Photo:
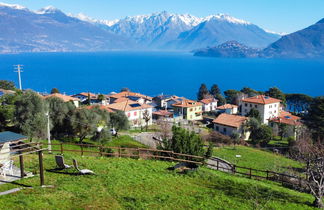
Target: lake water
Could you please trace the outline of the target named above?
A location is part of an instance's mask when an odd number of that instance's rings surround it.
[[[232,59],[195,57],[188,53],[146,52],[109,52],[107,53],[40,53],[30,54],[0,55],[0,79],[5,79],[17,82],[17,74],[13,69],[13,64],[24,64],[24,70],[22,77],[23,89],[29,88],[42,92],[49,92],[54,86],[64,93],[71,94],[81,92],[108,93],[112,91],[118,91],[123,87],[127,87],[132,90],[153,96],[159,94],[174,94],[195,99],[197,91],[201,83],[206,83],[209,87],[214,83],[219,85],[222,91],[229,89],[240,89],[245,86],[260,90],[266,90],[270,87],[276,86],[288,93],[303,93],[315,96],[324,95],[324,60],[280,59]]]

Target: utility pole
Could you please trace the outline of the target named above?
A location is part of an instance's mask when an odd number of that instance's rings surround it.
[[[51,143],[50,128],[50,117],[49,112],[45,112],[47,113],[45,114],[47,117],[47,132],[48,146],[48,152],[51,153],[52,151]]]
[[[14,65],[14,67],[16,71],[14,71],[18,73],[18,75],[19,89],[22,90],[21,76],[21,72],[23,72],[22,69],[23,69],[23,65],[19,64],[18,65]]]

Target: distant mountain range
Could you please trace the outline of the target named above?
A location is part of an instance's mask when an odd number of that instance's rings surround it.
[[[68,15],[53,7],[47,7],[37,11],[32,11],[20,5],[12,5],[0,3],[0,52],[4,53],[27,52],[50,52],[73,51],[102,51],[127,49],[134,50],[191,50],[208,46],[214,46],[230,40],[235,40],[252,47],[263,48],[267,46],[280,38],[279,34],[270,33],[246,21],[240,20],[227,15],[215,15],[204,18],[199,18],[188,14],[184,15],[171,14],[165,12],[129,17],[119,20],[107,21],[109,20],[97,20],[81,14],[75,16],[70,14]]]
[[[304,29],[291,34],[286,35],[281,38],[266,48],[262,50],[253,49],[243,45],[237,42],[227,42],[221,45],[215,47],[200,49],[194,51],[194,55],[199,56],[222,57],[254,57],[273,58],[271,57],[280,58],[320,58],[324,57],[324,18],[318,22]]]

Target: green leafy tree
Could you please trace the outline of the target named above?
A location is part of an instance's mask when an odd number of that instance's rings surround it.
[[[110,129],[105,128],[100,131],[97,131],[93,137],[92,136],[92,140],[96,141],[97,142],[101,145],[104,145],[111,140],[111,134],[109,130]]]
[[[240,134],[237,132],[233,132],[230,137],[232,138],[230,139],[232,139],[234,144],[234,148],[236,149],[236,145],[239,144],[240,138]]]
[[[198,100],[201,100],[205,98],[209,95],[209,92],[206,85],[205,84],[201,84],[201,85],[198,92],[197,97]]]
[[[211,142],[209,142],[209,145],[207,150],[205,154],[205,157],[208,158],[212,157],[213,156],[213,152],[214,144]]]
[[[289,110],[294,112],[295,113],[306,112],[309,107],[309,106],[313,99],[312,97],[304,94],[286,94],[286,100],[288,107]]]
[[[272,130],[271,128],[266,125],[261,125],[260,127],[253,132],[251,133],[251,137],[253,142],[262,145],[260,146],[264,146],[268,144],[272,138],[273,135]]]
[[[51,94],[57,93],[61,93],[60,92],[57,88],[53,88],[51,91]]]
[[[314,98],[314,99],[310,105],[308,112],[304,119],[307,126],[312,132],[313,134],[313,139],[317,140],[315,141],[321,141],[323,144],[324,140],[324,96],[320,96],[322,97],[318,97]]]
[[[0,98],[0,128],[1,130],[5,130],[10,127],[14,126],[15,108],[15,103],[18,97],[18,94],[6,94]]]
[[[0,80],[0,89],[10,90],[14,90],[16,89],[15,86],[14,82],[5,80]]]
[[[214,97],[218,100],[218,106],[220,106],[226,104],[226,99],[222,96],[224,95],[218,94]]]
[[[279,135],[281,138],[282,141],[283,139],[283,137],[287,136],[289,129],[288,125],[286,124],[280,123],[279,126]]]
[[[216,98],[217,95],[222,93],[221,92],[221,91],[217,84],[213,84],[210,90],[210,94]]]
[[[239,96],[239,94],[242,92],[232,89],[228,90],[227,89],[224,93],[225,97],[227,103],[233,104],[237,104],[237,100]]]
[[[286,97],[284,93],[278,88],[276,87],[271,87],[273,88],[269,88],[269,90],[264,93],[269,96],[274,98],[279,99],[281,100],[283,104],[286,104]]]
[[[105,98],[106,97],[102,94],[99,94],[98,96],[98,100],[103,101]]]
[[[47,121],[45,113],[48,108],[46,106],[43,99],[39,95],[31,91],[27,91],[19,97],[15,103],[16,108],[15,113],[16,124],[18,129],[22,131],[23,134],[27,135],[30,139],[37,138],[42,138],[45,136],[46,130]]]
[[[259,111],[256,109],[252,108],[246,116],[249,117],[257,119],[260,123],[261,121],[261,117]]]
[[[117,112],[110,113],[110,121],[111,127],[115,129],[117,133],[120,130],[125,130],[129,129],[129,122],[127,117],[124,112],[120,111],[115,111]]]
[[[245,94],[249,97],[252,97],[258,95],[258,91],[255,90],[248,87],[245,87],[241,89],[241,92]]]
[[[123,87],[120,92],[129,92],[131,90],[129,88],[125,87]]]

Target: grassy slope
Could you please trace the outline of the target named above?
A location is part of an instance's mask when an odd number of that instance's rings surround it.
[[[274,153],[261,150],[249,147],[241,146],[236,146],[235,150],[233,146],[226,146],[228,147],[215,148],[213,155],[222,158],[240,166],[247,167],[251,167],[255,169],[267,170],[280,171],[285,171],[288,169],[285,167],[301,167],[301,164],[296,161],[292,160],[281,155],[274,154]],[[241,157],[237,159],[236,155],[241,155]]]
[[[311,209],[308,204],[312,201],[312,196],[300,193],[271,184],[238,177],[204,168],[195,173],[188,175],[183,175],[165,170],[173,163],[150,160],[138,160],[119,158],[110,158],[82,157],[76,155],[66,154],[65,158],[67,163],[71,164],[72,157],[79,161],[80,168],[87,168],[96,172],[96,176],[76,176],[46,172],[45,176],[46,184],[55,185],[54,189],[37,187],[39,180],[38,176],[18,182],[34,186],[34,189],[25,189],[14,194],[2,196],[0,200],[0,206],[9,209],[122,209],[240,209],[253,209],[265,206],[266,209]],[[30,155],[25,158],[25,164],[29,171],[37,172],[37,155]],[[50,169],[55,167],[53,155],[44,155],[45,168]],[[0,185],[0,191],[18,186],[12,184]]]

